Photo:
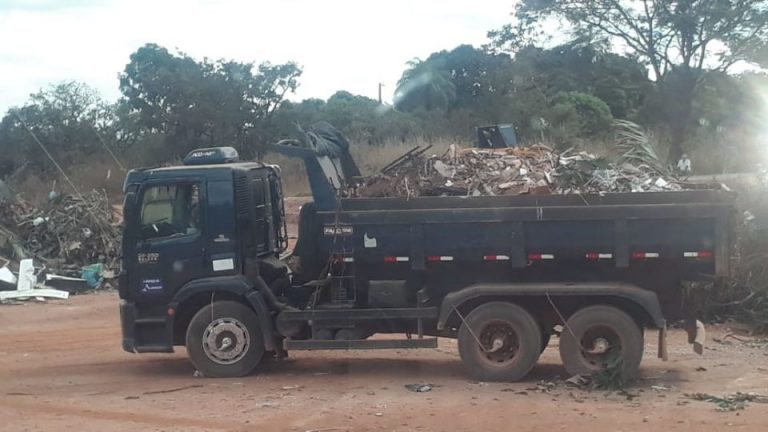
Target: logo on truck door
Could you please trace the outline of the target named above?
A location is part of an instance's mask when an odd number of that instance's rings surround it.
[[[353,227],[350,225],[338,225],[340,226],[332,225],[324,225],[324,235],[327,236],[335,236],[333,235],[340,236],[338,235],[345,236],[349,236],[353,234]]]
[[[143,279],[141,282],[141,291],[145,293],[154,292],[163,290],[163,285],[160,279]]]

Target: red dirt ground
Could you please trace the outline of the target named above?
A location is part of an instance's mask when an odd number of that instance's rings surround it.
[[[546,393],[537,387],[537,382],[565,375],[557,354],[557,339],[553,341],[530,376],[523,382],[507,384],[474,382],[466,377],[453,340],[441,339],[439,349],[400,351],[296,352],[286,362],[268,362],[258,374],[238,379],[210,379],[193,377],[194,370],[181,351],[172,355],[135,355],[121,351],[116,293],[96,293],[48,303],[0,307],[0,430],[5,431],[271,431],[473,431],[487,430],[568,431],[768,431],[768,405],[753,403],[740,412],[717,412],[714,404],[689,400],[683,393],[704,392],[719,395],[741,391],[768,394],[768,348],[748,345],[730,338],[721,343],[711,343],[702,358],[690,352],[684,333],[671,330],[669,363],[655,359],[655,332],[648,332],[642,380],[629,391],[633,398],[617,393],[572,389],[560,383]],[[412,393],[403,388],[408,383],[431,383],[437,386],[429,393]],[[722,339],[726,330],[714,327],[708,336]]]

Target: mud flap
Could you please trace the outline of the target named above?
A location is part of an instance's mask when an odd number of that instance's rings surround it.
[[[692,319],[686,321],[683,328],[686,330],[688,337],[688,343],[693,345],[693,351],[701,356],[703,353],[706,336],[706,331],[704,325],[701,321]]]
[[[658,358],[662,359],[662,361],[668,361],[667,336],[667,327],[666,323],[659,329],[658,350]]]
[[[696,319],[695,326],[695,331],[693,345],[693,349],[695,353],[696,353],[702,356],[706,337],[706,333],[705,328],[702,322]]]

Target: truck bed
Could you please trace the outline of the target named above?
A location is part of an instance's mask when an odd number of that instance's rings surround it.
[[[694,190],[675,192],[623,193],[599,195],[540,195],[461,197],[379,198],[341,199],[338,211],[320,212],[324,230],[324,250],[351,258],[358,264],[388,262],[407,264],[411,270],[424,270],[431,263],[473,263],[505,260],[513,268],[523,269],[538,261],[574,265],[609,264],[617,268],[629,268],[633,263],[674,262],[688,269],[687,273],[725,275],[729,270],[731,237],[735,196],[731,192],[712,190]]]

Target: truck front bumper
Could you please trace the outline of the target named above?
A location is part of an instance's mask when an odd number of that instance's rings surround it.
[[[120,309],[120,316],[122,335],[122,346],[124,351],[132,353],[136,353],[135,346],[135,325],[136,311],[135,304],[121,299],[119,307]]]

